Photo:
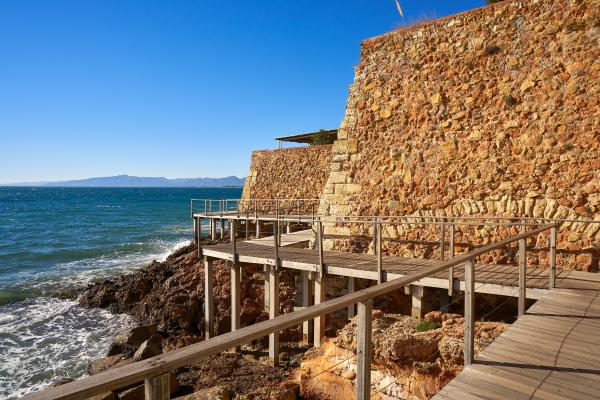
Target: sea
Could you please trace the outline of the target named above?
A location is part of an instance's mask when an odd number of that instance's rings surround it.
[[[75,301],[56,297],[54,293],[82,288],[91,283],[130,273],[154,260],[162,261],[175,250],[189,243],[193,239],[190,199],[233,199],[241,197],[241,188],[71,188],[49,187],[0,187],[0,399],[15,399],[33,391],[41,390],[60,378],[79,378],[85,376],[89,361],[104,356],[115,334],[134,323],[128,315],[114,315],[102,309],[84,309]]]

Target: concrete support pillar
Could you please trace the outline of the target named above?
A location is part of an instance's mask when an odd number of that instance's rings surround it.
[[[311,272],[307,271],[302,271],[302,307],[310,307],[313,303],[313,281],[311,276]],[[310,344],[314,342],[314,322],[313,320],[303,321],[303,338],[306,343]]]
[[[440,310],[444,313],[448,313],[449,311],[450,298],[447,290],[441,290],[440,293]]]
[[[412,285],[411,288],[412,296],[412,300],[411,315],[416,318],[422,319],[423,315],[423,295],[424,289],[422,286]]]
[[[204,261],[204,324],[205,340],[214,336],[214,307],[213,284],[213,260],[205,256]]]
[[[274,266],[269,269],[270,282],[269,289],[269,318],[272,319],[278,316],[280,307],[279,300],[279,272]],[[269,357],[272,366],[278,366],[279,362],[279,332],[269,334]]]
[[[319,304],[326,301],[326,279],[324,275],[322,276],[317,276],[314,282],[314,301],[315,305]],[[325,328],[325,314],[315,318],[314,321],[314,346],[316,347],[320,346],[322,337],[323,339]]]
[[[358,303],[358,332],[357,355],[356,400],[365,400],[370,399],[371,389],[371,362],[372,344],[371,340],[372,326],[372,312],[373,302],[371,298],[362,302]]]
[[[291,233],[291,224],[290,222],[286,222],[286,233],[289,234]]]

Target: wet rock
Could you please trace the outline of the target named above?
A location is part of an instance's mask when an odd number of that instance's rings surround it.
[[[133,359],[126,359],[120,354],[91,361],[87,369],[87,373],[90,375],[94,375],[108,369],[125,365],[127,365],[133,362]]]
[[[50,384],[49,387],[55,387],[63,385],[74,381],[74,379],[67,377],[62,377],[60,378],[59,378]]]

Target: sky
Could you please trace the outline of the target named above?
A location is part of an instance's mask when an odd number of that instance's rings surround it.
[[[0,183],[60,180],[124,174],[143,176],[198,177],[246,176],[252,150],[276,148],[275,137],[337,127],[343,118],[348,88],[354,77],[354,66],[359,63],[360,41],[413,22],[440,17],[484,5],[484,0],[400,0],[405,16],[403,22],[393,0],[257,0],[253,1],[55,0],[0,0]]]

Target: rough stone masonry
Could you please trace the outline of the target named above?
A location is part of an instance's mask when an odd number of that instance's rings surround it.
[[[322,195],[320,211],[321,215],[492,215],[600,219],[600,0],[514,0],[395,31],[364,41],[361,47],[361,62],[355,69],[355,76],[333,153],[329,176]],[[558,249],[579,249],[573,253],[559,252],[558,263],[565,268],[597,270],[600,257],[600,224],[564,224],[559,231]],[[330,227],[325,233],[345,234],[349,227]],[[384,234],[394,237],[402,233],[394,230]]]

